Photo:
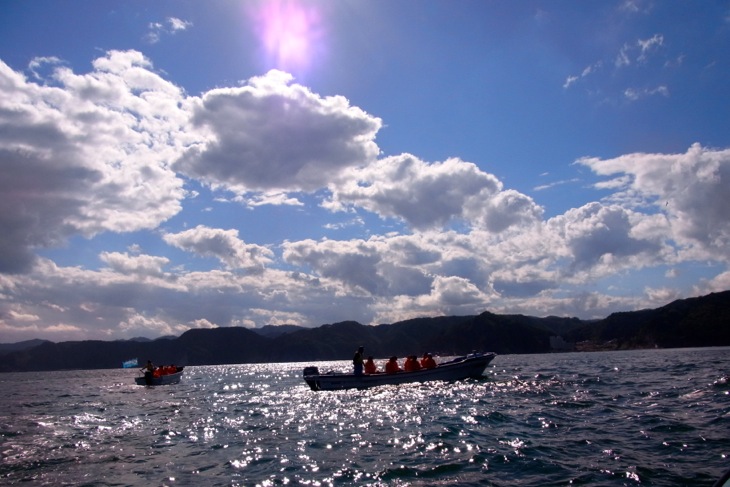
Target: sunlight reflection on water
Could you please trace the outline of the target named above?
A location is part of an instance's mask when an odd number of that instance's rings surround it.
[[[730,448],[726,433],[730,424],[730,387],[727,380],[728,349],[498,357],[488,369],[485,380],[385,386],[363,391],[311,392],[300,376],[305,364],[262,364],[189,367],[180,385],[154,388],[136,387],[127,371],[81,371],[38,374],[0,374],[0,383],[8,392],[0,401],[0,477],[2,483],[71,484],[87,481],[123,484],[182,485],[328,485],[339,484],[400,485],[479,484],[490,485],[564,485],[571,482],[593,485],[640,485],[708,484],[723,471]],[[349,368],[347,362],[317,363],[321,370]]]

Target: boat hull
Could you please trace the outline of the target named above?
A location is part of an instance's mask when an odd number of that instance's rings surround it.
[[[167,385],[175,384],[179,383],[182,377],[184,367],[178,367],[178,372],[171,374],[163,375],[158,377],[154,377],[148,378],[144,376],[135,378],[135,383],[138,385],[148,385],[152,386]]]
[[[311,389],[316,391],[327,390],[364,389],[384,385],[393,385],[409,383],[419,383],[438,380],[443,381],[452,381],[470,378],[480,378],[488,365],[497,355],[493,353],[474,353],[439,365],[435,368],[409,372],[400,372],[393,374],[378,373],[357,376],[353,374],[337,373],[320,374],[316,367],[305,368],[303,376],[305,381]]]

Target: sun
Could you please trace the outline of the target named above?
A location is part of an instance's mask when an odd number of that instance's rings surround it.
[[[311,67],[321,50],[321,45],[323,38],[321,12],[312,5],[307,5],[303,2],[292,0],[273,0],[260,3],[253,10],[252,17],[255,23],[260,41],[264,51],[267,68],[276,68],[291,72],[298,72],[305,71]]]

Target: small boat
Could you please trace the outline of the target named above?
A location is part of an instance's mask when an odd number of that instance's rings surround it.
[[[496,357],[496,353],[479,353],[475,352],[440,364],[434,368],[407,372],[366,374],[357,376],[352,373],[342,373],[332,372],[320,374],[318,368],[314,366],[306,367],[303,372],[303,378],[312,390],[316,391],[325,390],[364,389],[377,386],[441,380],[442,381],[452,381],[470,378],[480,378],[490,362]]]
[[[137,358],[133,358],[122,362],[122,367],[125,368],[130,368],[137,367],[138,365],[138,360]]]
[[[184,371],[184,367],[175,367],[176,372],[164,374],[155,377],[152,373],[146,374],[143,376],[134,378],[137,385],[148,385],[152,386],[176,384],[179,383]]]

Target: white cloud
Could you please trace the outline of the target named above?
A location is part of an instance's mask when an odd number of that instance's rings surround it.
[[[730,271],[726,271],[716,276],[708,282],[700,284],[696,287],[696,291],[698,295],[703,295],[709,292],[722,292],[730,289]]]
[[[730,214],[727,210],[730,206],[730,149],[716,150],[706,148],[694,143],[685,154],[656,154],[634,153],[611,159],[585,158],[577,162],[589,167],[599,175],[626,175],[625,186],[613,195],[614,199],[645,206],[650,205],[666,213],[669,224],[668,238],[673,240],[681,247],[683,252],[690,252],[695,258],[730,259]]]
[[[621,67],[627,66],[631,64],[631,60],[629,54],[631,49],[632,49],[629,45],[625,44],[620,50],[617,56],[614,63],[616,67],[620,68]]]
[[[7,313],[10,319],[16,322],[34,322],[39,320],[40,318],[38,315],[14,311],[14,310],[10,309]]]
[[[647,39],[639,39],[633,43],[627,43],[622,46],[615,60],[615,66],[620,68],[631,65],[635,62],[642,64],[647,62],[650,58],[664,43],[664,37],[660,34],[656,34],[652,37]]]
[[[192,22],[187,21],[174,17],[169,17],[163,22],[153,22],[148,25],[148,31],[144,39],[151,44],[155,44],[161,40],[162,35],[167,34],[172,35],[185,30],[193,26]]]
[[[484,228],[494,233],[498,233],[512,227],[520,229],[524,226],[539,222],[544,211],[529,197],[514,190],[505,190],[498,193],[492,198],[484,202],[473,200],[465,202],[465,214],[474,222],[478,223],[480,227]]]
[[[302,85],[294,83],[291,75],[274,70],[264,76],[251,78],[245,87],[210,90],[197,101],[193,121],[200,135],[206,137],[205,143],[192,148],[177,165],[178,170],[213,186],[238,193],[259,192],[314,191],[336,181],[345,169],[370,163],[380,152],[373,138],[382,125],[380,120],[349,104],[342,96],[321,97]]]
[[[163,239],[169,244],[182,249],[194,252],[202,256],[211,256],[218,259],[229,269],[244,269],[250,272],[261,272],[266,264],[270,263],[274,253],[266,247],[253,244],[247,244],[238,238],[238,230],[232,229],[227,230],[216,229],[200,225],[192,229],[175,234],[164,234]]]
[[[131,256],[126,253],[110,252],[103,252],[100,256],[101,260],[110,266],[116,272],[127,275],[136,275],[141,277],[148,276],[160,277],[164,275],[163,271],[163,267],[169,263],[169,259],[164,257],[145,255],[139,255]]]
[[[600,61],[592,64],[585,67],[579,76],[569,76],[563,85],[563,88],[567,89],[568,88],[576,83],[580,80],[589,76],[601,68],[604,64]]]
[[[322,97],[293,82],[290,75],[275,71],[250,80],[243,88],[211,90],[200,98],[189,97],[155,73],[149,61],[138,52],[110,52],[94,62],[92,73],[77,75],[56,59],[37,60],[33,71],[44,83],[32,82],[0,62],[0,166],[0,228],[0,330],[6,336],[28,338],[49,332],[53,337],[76,338],[177,334],[190,328],[293,323],[312,326],[349,318],[372,324],[425,315],[477,313],[485,309],[538,314],[566,314],[595,317],[676,296],[678,290],[645,288],[642,295],[625,297],[582,291],[600,280],[654,266],[680,267],[687,261],[703,259],[722,265],[730,259],[730,187],[730,151],[693,146],[684,154],[629,154],[613,159],[585,158],[577,162],[607,179],[595,185],[611,195],[545,220],[543,210],[530,196],[503,187],[503,183],[474,164],[455,158],[429,164],[408,153],[379,159],[375,136],[382,122],[339,97]],[[230,199],[257,211],[261,205],[304,205],[303,190],[330,210],[349,210],[358,226],[374,215],[404,222],[412,229],[363,239],[286,241],[280,249],[244,242],[237,230],[200,226],[180,232],[161,231],[150,236],[195,255],[217,259],[210,270],[190,271],[173,257],[144,254],[141,245],[125,245],[127,252],[99,252],[104,268],[63,267],[36,255],[37,249],[61,244],[70,236],[155,229],[180,211],[182,199],[199,193],[185,190],[175,169],[198,182],[235,193]],[[728,287],[727,272],[720,271],[696,288],[717,290]],[[663,85],[634,96],[669,95]],[[643,48],[648,55],[662,43],[652,37]],[[48,67],[54,68],[50,80],[40,74]],[[581,78],[594,73],[595,65],[583,70]]]
[[[661,85],[657,87],[652,89],[642,89],[628,88],[624,91],[624,95],[628,100],[635,101],[647,97],[656,95],[660,95],[665,97],[669,97],[669,90],[666,85]]]
[[[574,84],[579,80],[579,76],[568,76],[566,79],[565,83],[563,84],[563,88],[568,88]]]
[[[652,38],[646,39],[639,39],[637,42],[640,52],[637,61],[641,62],[645,62],[648,58],[651,53],[663,45],[664,39],[662,35],[656,33]]]
[[[351,206],[363,208],[386,218],[400,218],[414,229],[425,230],[444,227],[454,220],[463,220],[475,226],[498,232],[518,223],[534,220],[542,211],[530,198],[515,191],[501,192],[503,185],[492,175],[481,171],[476,165],[453,158],[440,163],[428,164],[409,154],[384,158],[367,166],[351,171],[346,181],[339,185],[331,185],[332,197],[324,206],[333,210],[341,210]]]
[[[285,243],[283,257],[288,263],[311,268],[319,275],[325,278],[334,279],[347,285],[357,292],[365,292],[375,295],[387,294],[388,283],[379,270],[382,264],[382,258],[379,251],[383,244],[375,240],[367,241],[351,241],[347,242],[326,240],[321,242],[316,242],[311,239],[292,243]]]
[[[94,72],[78,76],[62,66],[54,71],[54,86],[33,84],[0,61],[0,86],[4,95],[0,100],[0,161],[3,171],[0,187],[0,272],[22,272],[28,270],[34,258],[34,249],[60,244],[68,236],[79,233],[90,237],[102,231],[122,232],[153,228],[179,211],[183,195],[182,182],[169,167],[181,152],[180,146],[170,143],[170,138],[185,142],[180,136],[186,116],[178,106],[182,99],[180,90],[147,69],[150,63],[137,52],[111,52],[94,62]]]
[[[182,20],[178,18],[172,17],[167,18],[167,22],[172,32],[182,31],[187,29],[193,25],[192,22]]]
[[[259,193],[249,196],[238,195],[231,199],[234,201],[241,203],[249,207],[254,207],[267,205],[280,206],[303,206],[303,203],[297,198],[286,193],[278,192],[273,192],[269,193]]]
[[[131,313],[129,317],[119,323],[118,327],[127,337],[143,336],[147,336],[151,334],[156,337],[161,336],[179,335],[190,329],[195,327],[172,322],[166,317],[162,316],[153,316],[151,317],[136,313]]]
[[[464,204],[470,197],[485,200],[502,189],[500,183],[491,175],[481,172],[476,165],[455,159],[450,159],[442,163],[428,164],[409,154],[385,158],[353,172],[346,183],[334,188],[330,208],[336,209],[351,205],[361,207],[385,217],[395,217],[404,219],[411,226],[418,229],[424,229],[446,225],[451,219],[462,217]]]
[[[548,224],[563,240],[569,251],[571,257],[570,268],[571,272],[589,269],[596,272],[603,268],[605,273],[615,272],[617,268],[637,265],[638,260],[646,265],[653,264],[661,249],[661,241],[653,238],[650,233],[640,238],[634,234],[634,228],[642,219],[642,215],[634,214],[619,206],[605,206],[598,203],[592,203],[579,208],[570,210],[563,215],[551,219]]]

